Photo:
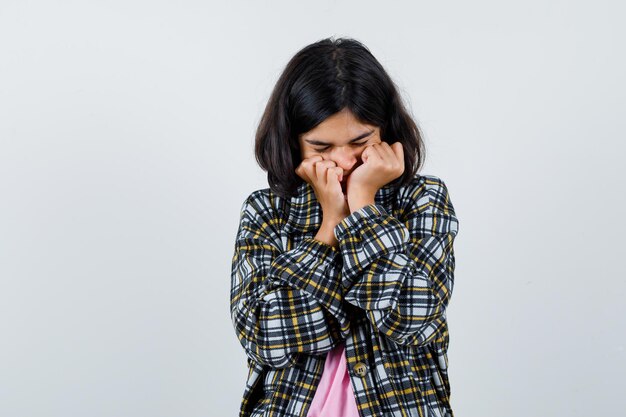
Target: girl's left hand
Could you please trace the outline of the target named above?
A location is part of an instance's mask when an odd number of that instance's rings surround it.
[[[373,197],[380,188],[403,174],[404,170],[404,157],[402,144],[398,141],[390,145],[386,142],[382,142],[369,145],[362,151],[361,158],[364,163],[353,171],[348,178],[348,185],[347,189],[348,195],[355,193],[359,195],[369,196]]]

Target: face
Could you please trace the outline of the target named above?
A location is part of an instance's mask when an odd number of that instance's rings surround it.
[[[299,136],[299,140],[302,160],[319,154],[325,160],[332,160],[339,167],[343,169],[343,183],[347,176],[362,163],[361,155],[367,144],[381,143],[380,128],[359,122],[349,110],[343,109],[342,111],[330,116],[311,130]]]

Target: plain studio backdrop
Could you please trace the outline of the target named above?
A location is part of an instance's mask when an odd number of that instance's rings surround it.
[[[0,415],[14,417],[176,417],[237,416],[247,374],[246,357],[232,326],[229,310],[230,269],[241,203],[252,191],[269,186],[253,155],[254,132],[272,88],[287,61],[303,46],[329,36],[355,38],[367,45],[395,80],[425,136],[428,157],[421,173],[436,175],[446,182],[461,225],[457,236],[455,285],[449,309],[451,402],[457,417],[614,415],[625,410],[626,276],[623,265],[625,226],[625,109],[624,6],[618,1],[435,2],[319,1],[302,5],[295,2],[119,1],[1,1],[0,17]]]

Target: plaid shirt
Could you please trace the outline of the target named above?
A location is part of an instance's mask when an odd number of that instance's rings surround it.
[[[249,370],[238,417],[267,416],[305,417],[322,374],[326,353],[340,343],[345,343],[348,370],[361,416],[452,417],[447,352],[449,340],[446,312],[453,288],[455,263],[453,242],[458,230],[458,222],[445,183],[436,176],[416,175],[411,184],[402,187],[384,186],[376,194],[374,203],[365,206],[347,216],[333,229],[339,245],[335,247],[314,239],[322,220],[321,207],[310,184],[302,183],[295,198],[283,199],[268,188],[253,191],[242,205],[232,264],[230,310],[235,332],[246,353]]]

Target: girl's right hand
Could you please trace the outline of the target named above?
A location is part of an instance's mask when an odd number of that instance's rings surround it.
[[[342,220],[350,214],[348,203],[345,195],[343,194],[340,182],[343,176],[343,169],[336,166],[336,163],[330,160],[324,160],[320,155],[316,155],[309,158],[303,159],[294,172],[311,185],[322,208],[323,214],[323,223],[329,222],[334,225],[338,224]]]

